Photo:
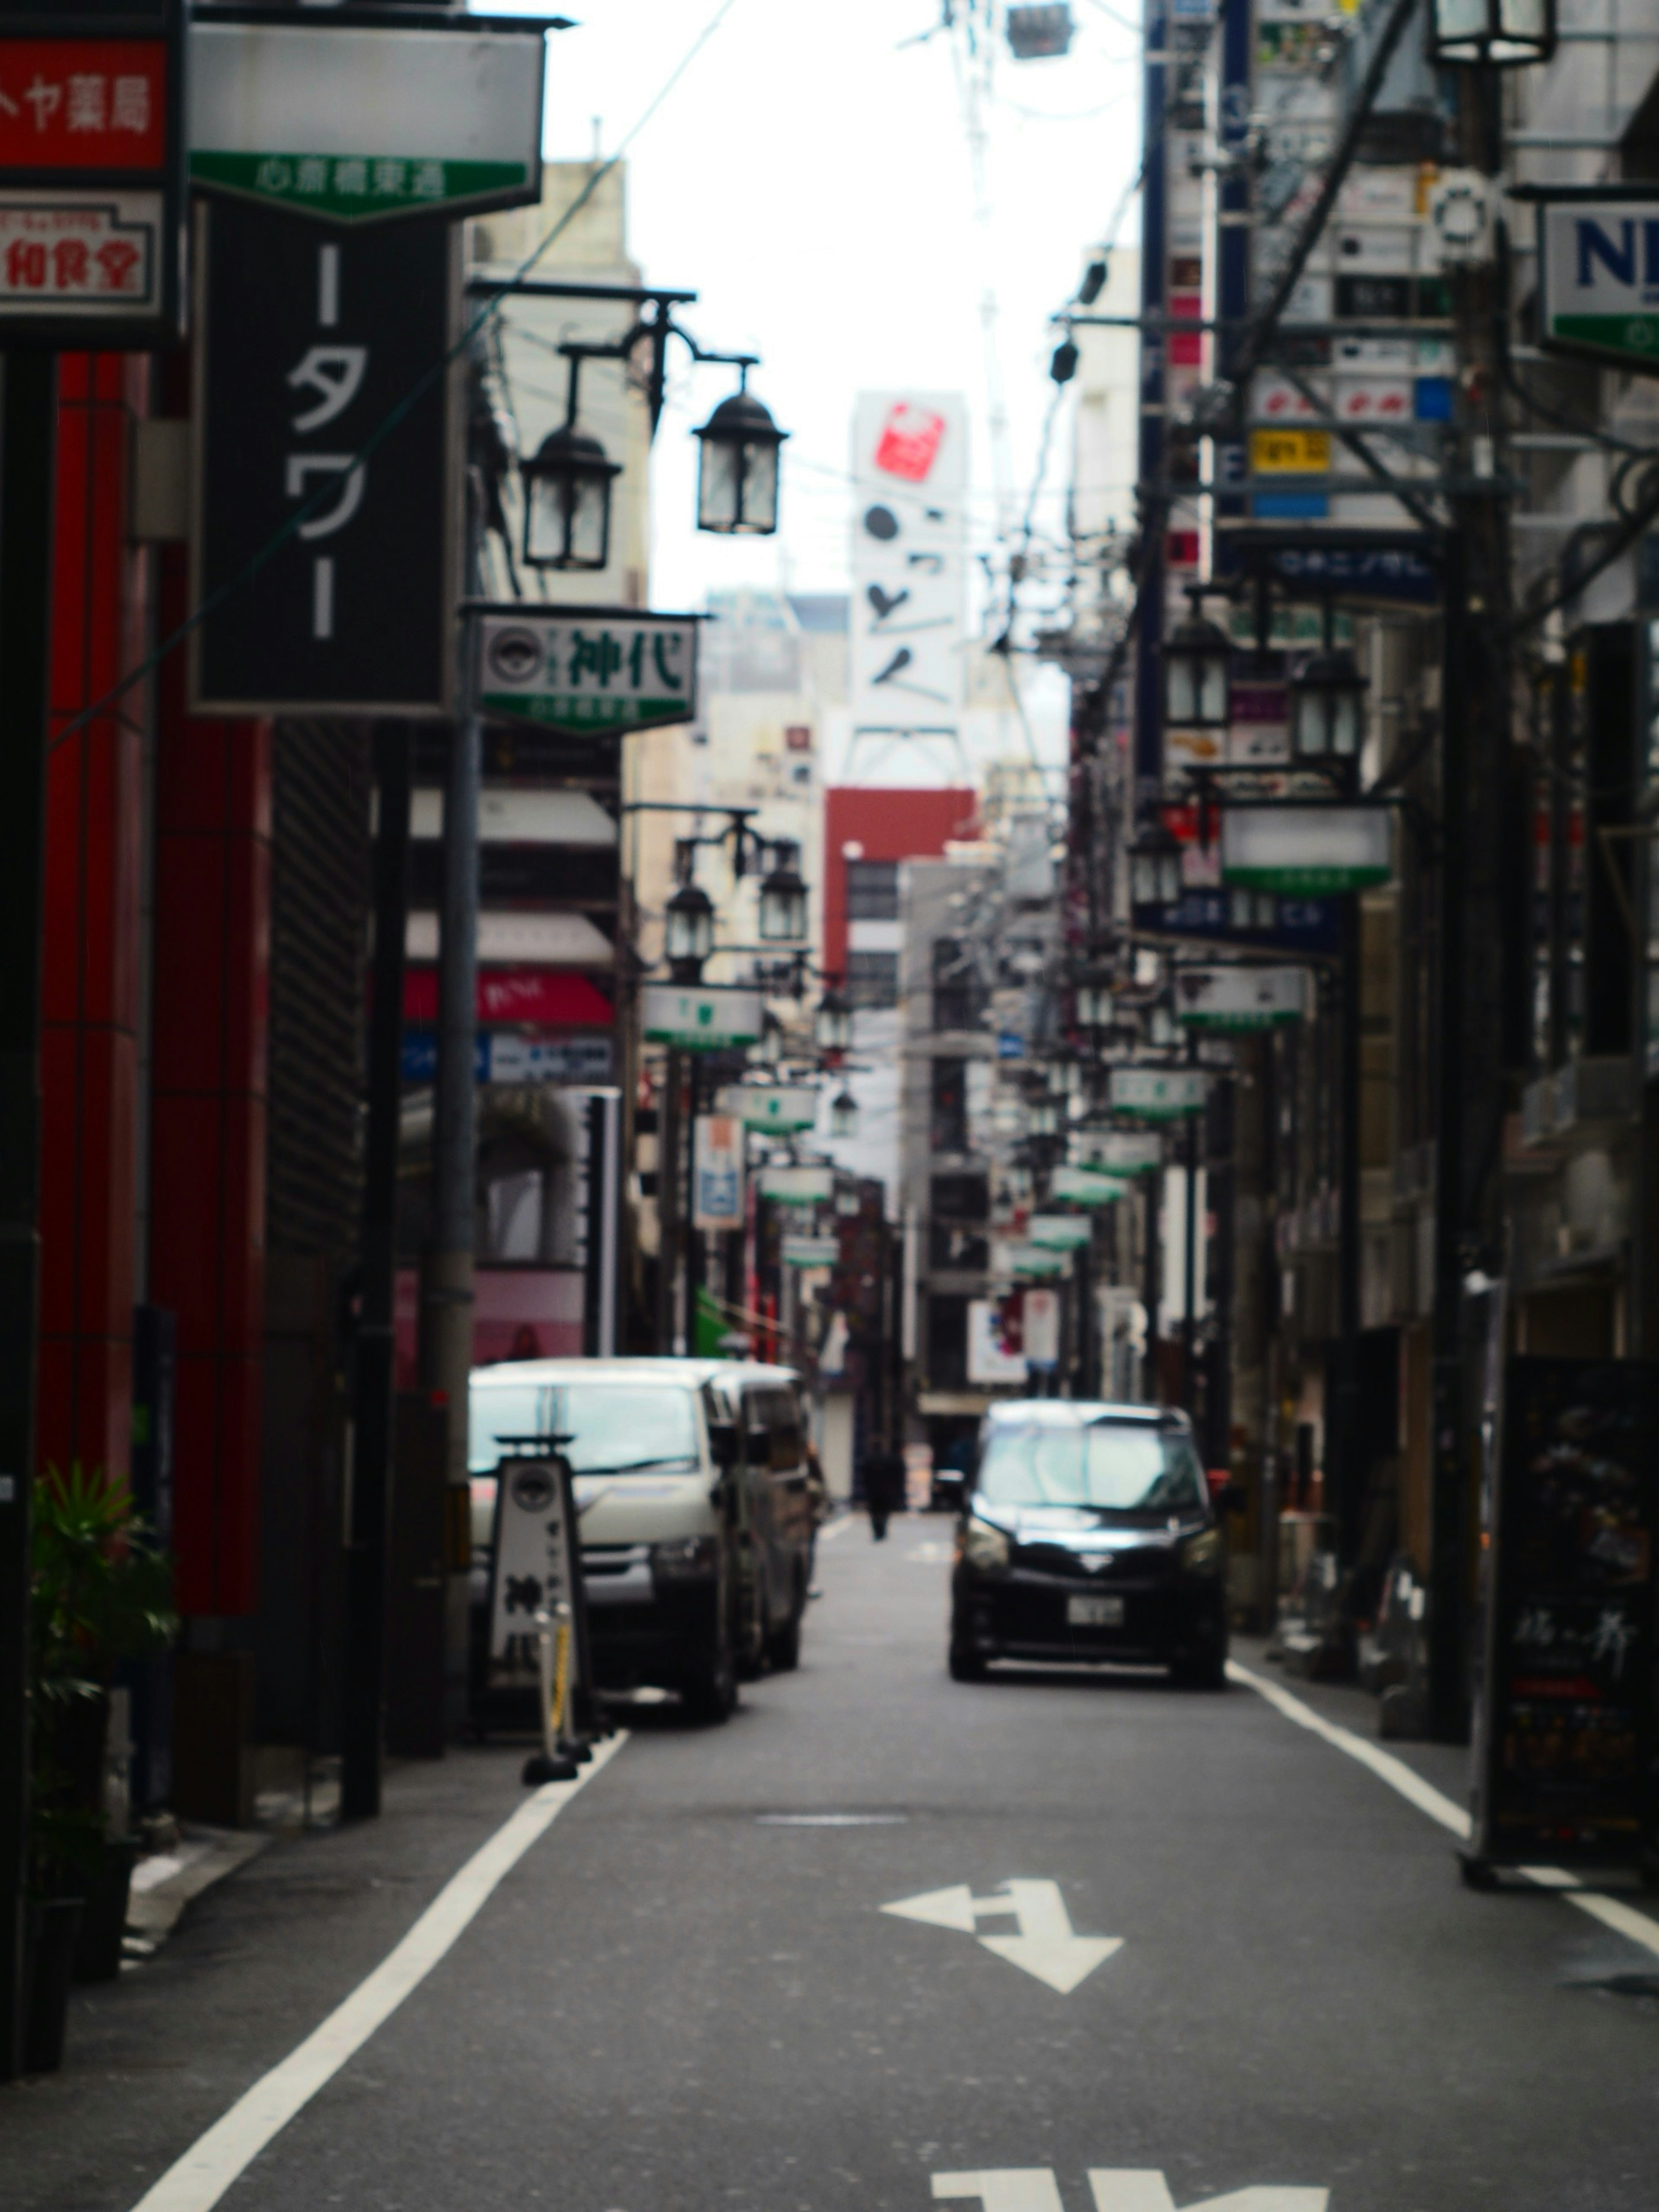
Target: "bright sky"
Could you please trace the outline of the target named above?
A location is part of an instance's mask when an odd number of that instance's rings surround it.
[[[761,354],[752,386],[788,431],[779,538],[727,541],[694,530],[695,423],[731,388],[730,371],[684,373],[656,442],[653,599],[660,605],[698,605],[709,587],[784,582],[799,590],[845,588],[850,402],[857,389],[907,386],[967,392],[974,416],[972,528],[975,547],[995,536],[997,472],[988,428],[981,298],[989,286],[1000,308],[996,360],[1006,398],[1013,507],[1023,513],[1048,398],[1048,314],[1068,296],[1139,155],[1133,0],[1072,0],[1078,32],[1068,58],[1016,64],[998,33],[985,112],[988,219],[980,223],[959,79],[966,57],[963,27],[906,46],[939,21],[941,0],[738,0],[629,154],[630,245],[648,280],[700,293],[686,318],[704,346]],[[583,27],[551,38],[546,152],[554,158],[589,158],[599,119],[600,147],[612,152],[716,10],[720,0],[568,0]],[[1065,471],[1062,436],[1055,439],[1045,519],[1058,524]],[[490,12],[548,12],[491,0]]]

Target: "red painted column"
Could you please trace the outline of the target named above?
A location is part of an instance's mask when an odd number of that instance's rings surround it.
[[[131,424],[148,410],[149,363],[137,356],[70,355],[61,361],[52,641],[52,751],[48,774],[42,1053],[42,1276],[39,1457],[40,1462],[127,1472],[131,1435],[141,850],[143,688],[70,735],[57,734],[137,663],[144,649],[150,561],[128,540]]]
[[[186,713],[183,653],[171,656],[158,676],[152,1087],[151,1299],[178,1317],[174,1449],[175,1543],[180,1609],[189,1615],[246,1615],[257,1605],[261,1371],[263,1352],[266,1063],[270,895],[270,730],[268,722],[194,717]],[[170,547],[163,556],[162,629],[175,627],[185,605],[183,552]]]

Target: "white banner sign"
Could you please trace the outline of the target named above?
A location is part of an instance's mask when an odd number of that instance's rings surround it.
[[[1089,1206],[1103,1206],[1125,1195],[1129,1187],[1127,1180],[1121,1176],[1100,1172],[1085,1167],[1061,1164],[1052,1170],[1049,1187],[1051,1197]]]
[[[878,392],[860,394],[854,409],[851,641],[852,708],[854,732],[954,737],[958,730],[963,688],[967,408],[957,394]]]
[[[1312,975],[1305,967],[1225,966],[1179,969],[1175,978],[1175,1013],[1177,1020],[1189,1025],[1227,1030],[1246,1030],[1276,1026],[1304,1018],[1311,1009]]]
[[[834,1169],[829,1165],[786,1164],[768,1165],[761,1170],[758,1186],[761,1195],[779,1203],[808,1206],[830,1200],[834,1195]]]
[[[1224,805],[1221,816],[1220,872],[1223,884],[1297,897],[1315,897],[1370,888],[1388,883],[1392,876],[1392,816],[1388,805],[1285,801],[1259,805]]]
[[[839,1257],[838,1241],[834,1236],[785,1236],[781,1242],[781,1259],[786,1266],[807,1269],[834,1267]]]
[[[642,995],[643,1033],[647,1040],[696,1051],[735,1048],[759,1042],[762,1033],[763,1008],[761,994],[752,989],[647,984]]]
[[[1199,1070],[1120,1067],[1110,1070],[1109,1103],[1115,1109],[1139,1114],[1148,1118],[1168,1118],[1201,1112],[1206,1100],[1206,1078]]]
[[[720,1093],[717,1104],[720,1113],[738,1116],[749,1127],[786,1133],[799,1132],[816,1126],[818,1092],[811,1085],[730,1085]]]
[[[1029,1220],[1027,1233],[1030,1243],[1042,1249],[1063,1252],[1083,1248],[1090,1243],[1092,1225],[1086,1217],[1070,1214],[1033,1215]]]
[[[996,1300],[977,1299],[969,1302],[968,1309],[968,1379],[971,1385],[1023,1384],[1028,1377],[1024,1352],[1005,1349],[1000,1333],[1000,1305]]]
[[[1060,1296],[1055,1290],[1028,1289],[1023,1296],[1023,1338],[1025,1359],[1029,1367],[1047,1370],[1058,1365],[1060,1346]]]
[[[493,715],[578,734],[618,736],[643,728],[689,721],[696,712],[697,620],[692,617],[604,609],[540,609],[515,602],[510,609],[485,609],[477,611],[479,695],[483,707]]]
[[[1163,1164],[1163,1139],[1153,1133],[1109,1131],[1079,1133],[1073,1140],[1078,1150],[1079,1164],[1131,1175],[1155,1170]]]

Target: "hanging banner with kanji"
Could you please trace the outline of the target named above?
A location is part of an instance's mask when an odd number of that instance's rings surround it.
[[[574,734],[623,735],[633,730],[690,720],[696,709],[697,617],[595,607],[554,606],[515,603],[475,606],[477,695],[486,714]]]
[[[182,0],[131,0],[116,8],[88,7],[0,21],[0,343],[67,349],[146,349],[173,343],[182,333],[185,195],[184,39]]]

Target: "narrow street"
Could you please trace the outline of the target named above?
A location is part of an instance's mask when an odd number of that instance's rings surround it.
[[[825,1541],[800,1672],[753,1683],[726,1730],[690,1731],[668,1702],[634,1709],[629,1739],[511,1869],[425,1979],[272,2141],[225,2198],[269,2212],[557,2204],[565,2212],[754,2206],[772,2212],[918,2212],[936,2198],[981,2199],[991,2212],[1123,2212],[1224,2201],[1249,2211],[1329,2212],[1559,2212],[1650,2207],[1659,2117],[1650,2095],[1659,1983],[1653,1954],[1539,1889],[1474,1895],[1461,1887],[1446,1832],[1384,1782],[1237,1681],[1222,1695],[1174,1692],[1157,1679],[1007,1675],[957,1686],[943,1668],[949,1523],[912,1516],[878,1549],[854,1519]],[[78,2000],[69,2066],[14,2093],[0,2136],[0,2197],[11,2212],[129,2212],[193,2141],[360,1985],[460,1864],[522,1803],[516,1747],[490,1747],[394,1775],[385,1821],[276,1845],[206,1899],[159,1960]],[[1462,1754],[1416,1747],[1416,1771],[1455,1797]],[[1348,1695],[1290,1686],[1330,1715]]]

